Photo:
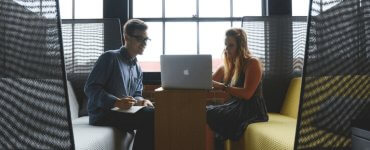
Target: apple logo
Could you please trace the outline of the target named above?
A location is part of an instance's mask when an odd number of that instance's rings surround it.
[[[183,71],[184,75],[188,76],[190,74],[188,69],[186,69]]]

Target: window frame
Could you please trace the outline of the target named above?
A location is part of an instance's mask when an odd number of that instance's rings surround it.
[[[104,15],[104,11],[105,7],[103,6],[102,7],[102,18],[76,18],[76,13],[75,15],[76,11],[76,3],[75,1],[77,0],[71,0],[72,2],[72,18],[60,18],[63,19],[105,19]],[[104,1],[106,0],[102,0],[102,6],[103,4],[104,6]],[[58,4],[59,6],[60,7],[60,4]],[[59,9],[60,12],[60,8]]]
[[[199,39],[200,41],[199,32],[199,23],[202,22],[230,22],[231,28],[234,24],[234,22],[238,22],[242,23],[242,17],[244,16],[238,17],[234,17],[233,14],[233,0],[230,0],[230,17],[199,17],[199,0],[196,0],[196,15],[192,17],[184,18],[185,17],[171,18],[166,18],[165,15],[165,0],[162,0],[162,16],[158,18],[137,18],[135,19],[140,19],[146,22],[161,22],[162,24],[162,55],[164,55],[166,50],[165,45],[165,39],[166,41],[165,32],[165,22],[196,22],[197,26],[197,55],[201,54],[200,53],[200,48]],[[146,85],[160,85],[161,83],[161,73],[160,71],[156,72],[149,72],[143,71],[144,81],[143,79],[143,84]],[[261,0],[261,16],[266,16],[269,14],[268,9],[269,6],[268,3],[269,0]],[[127,13],[128,19],[133,19],[133,0],[127,0],[128,14]]]
[[[191,17],[173,17],[169,18],[165,17],[165,4],[166,0],[161,0],[162,2],[162,17],[156,18],[137,18],[135,19],[140,19],[146,22],[161,22],[162,24],[162,40],[163,38],[162,45],[162,55],[166,55],[166,46],[165,48],[166,40],[166,34],[165,36],[166,30],[166,22],[195,22],[197,27],[196,31],[197,35],[197,51],[197,55],[201,54],[200,53],[199,38],[200,40],[199,33],[199,23],[202,22],[230,22],[232,28],[234,22],[236,21],[240,21],[241,23],[243,16],[239,17],[234,17],[233,14],[233,0],[230,0],[230,17],[199,17],[199,1],[201,0],[196,0],[196,14]],[[128,0],[129,6],[129,10],[128,15],[129,13],[129,19],[135,18],[133,16],[133,0]],[[266,0],[261,0],[261,7],[262,5],[261,14],[262,16],[266,16]]]

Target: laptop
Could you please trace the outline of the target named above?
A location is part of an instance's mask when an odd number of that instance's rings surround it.
[[[212,89],[212,55],[161,55],[160,59],[161,73],[161,83],[163,89]]]

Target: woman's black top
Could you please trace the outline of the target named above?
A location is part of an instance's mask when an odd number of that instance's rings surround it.
[[[224,139],[239,140],[247,126],[252,123],[268,121],[267,109],[266,108],[265,101],[262,94],[262,82],[260,82],[253,96],[248,100],[233,96],[231,96],[227,102],[221,105],[215,105],[207,106],[207,122],[209,126],[215,133],[218,138]],[[237,81],[235,87],[244,87],[244,80],[245,73],[241,72]]]

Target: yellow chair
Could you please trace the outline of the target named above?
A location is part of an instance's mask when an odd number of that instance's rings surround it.
[[[254,123],[249,125],[244,133],[242,137],[239,141],[235,141],[227,140],[225,146],[226,150],[294,150],[294,144],[299,103],[300,94],[302,78],[301,77],[292,79],[288,88],[280,113],[269,113],[269,122]]]

